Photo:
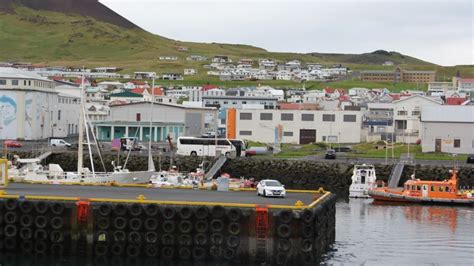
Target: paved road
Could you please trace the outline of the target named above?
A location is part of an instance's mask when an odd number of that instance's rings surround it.
[[[191,201],[232,203],[263,204],[288,205],[293,205],[299,200],[306,204],[311,204],[314,195],[307,193],[288,193],[286,198],[266,198],[257,196],[254,191],[225,192],[206,190],[180,189],[139,188],[125,187],[89,186],[71,185],[45,185],[33,184],[11,183],[6,190],[9,195],[26,195],[49,196],[58,196],[88,198],[103,198],[126,199],[135,199],[138,195],[142,194],[149,200],[178,201]]]

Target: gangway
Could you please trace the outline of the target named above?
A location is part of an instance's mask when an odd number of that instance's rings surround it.
[[[205,175],[205,180],[207,180],[211,179],[215,176],[225,163],[227,160],[227,156],[226,156],[223,154],[218,157],[218,158],[207,173]]]
[[[399,161],[392,169],[388,182],[388,187],[391,188],[397,188],[398,186],[399,181],[403,172],[405,163],[403,161]]]
[[[48,151],[44,153],[37,157],[37,159],[39,159],[41,161],[49,157],[52,153],[52,151]]]

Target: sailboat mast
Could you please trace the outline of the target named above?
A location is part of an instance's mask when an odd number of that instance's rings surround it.
[[[78,128],[79,132],[78,147],[78,157],[77,172],[80,179],[82,175],[83,161],[83,141],[84,121],[84,92],[83,94],[84,86],[84,74],[82,74],[81,84],[80,89],[80,108],[79,123]]]
[[[148,160],[148,171],[156,172],[155,166],[153,161],[152,152],[152,140],[153,136],[152,132],[153,116],[153,109],[155,90],[155,78],[153,75],[152,84],[151,95],[150,114],[149,131]]]

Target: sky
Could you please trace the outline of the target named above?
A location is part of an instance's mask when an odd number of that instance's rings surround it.
[[[216,1],[192,0],[99,0],[104,4],[137,25],[152,33],[182,41],[232,43],[255,45],[273,52],[292,52],[307,53],[312,52],[335,53],[362,53],[380,50],[395,51],[444,66],[474,64],[474,0],[440,0],[436,1],[420,0],[381,0],[377,1],[339,0],[272,0],[222,0]]]

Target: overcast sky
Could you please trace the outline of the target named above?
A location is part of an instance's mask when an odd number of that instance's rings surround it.
[[[369,52],[380,49],[399,52],[441,65],[474,64],[474,48],[473,44],[474,32],[474,9],[472,0],[444,0],[438,1],[416,0],[343,1],[295,0],[280,1],[260,0],[224,0],[214,1],[192,0],[99,0],[107,6],[149,32],[170,38],[185,41],[251,44],[275,52],[302,52],[359,53]]]

